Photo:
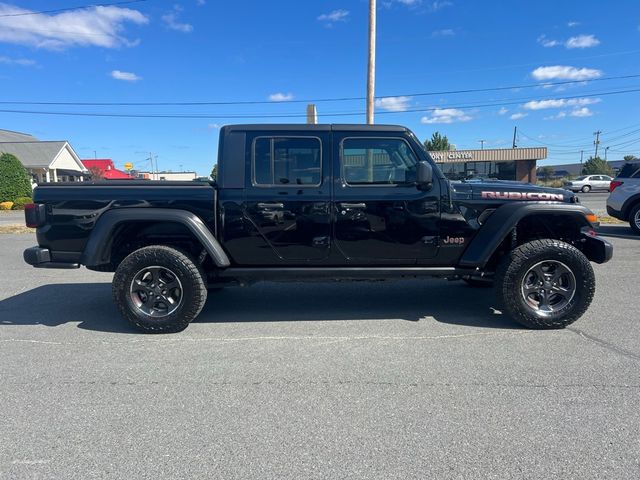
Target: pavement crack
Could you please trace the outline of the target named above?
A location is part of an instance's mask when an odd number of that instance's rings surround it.
[[[592,335],[588,334],[581,330],[577,328],[573,327],[567,327],[567,331],[568,330],[574,333],[591,342],[619,355],[636,360],[640,360],[640,355],[630,351],[622,348],[610,342],[601,339]]]

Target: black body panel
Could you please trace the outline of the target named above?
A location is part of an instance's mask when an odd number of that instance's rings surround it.
[[[106,266],[113,252],[119,252],[111,267],[132,251],[124,242],[114,242],[114,236],[126,237],[132,231],[120,226],[138,223],[166,228],[157,238],[159,242],[179,236],[172,224],[179,224],[182,234],[194,238],[193,257],[205,251],[212,261],[202,260],[212,277],[265,278],[382,278],[425,275],[458,276],[481,271],[520,221],[534,215],[567,219],[579,229],[572,241],[594,262],[611,259],[612,246],[592,233],[592,226],[585,216],[592,212],[579,205],[574,193],[513,182],[449,183],[415,136],[404,127],[389,125],[235,125],[221,128],[220,136],[217,183],[187,182],[110,181],[91,183],[45,184],[35,188],[33,221],[41,225],[36,230],[38,246],[25,252],[25,261],[39,267]],[[144,230],[130,248],[140,248],[148,238]]]

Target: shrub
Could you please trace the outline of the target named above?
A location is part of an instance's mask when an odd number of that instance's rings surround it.
[[[24,210],[24,206],[29,203],[33,203],[33,202],[32,198],[28,197],[19,197],[15,199],[15,200],[12,207],[12,210]]]
[[[13,199],[19,197],[27,197],[32,195],[32,190],[31,185],[27,171],[15,155],[5,153],[0,155],[0,199]]]
[[[13,202],[9,201],[4,201],[6,202],[0,202],[0,210],[11,210],[13,206]]]

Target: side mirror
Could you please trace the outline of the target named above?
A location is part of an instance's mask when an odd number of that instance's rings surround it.
[[[432,167],[428,162],[424,161],[418,161],[416,168],[416,185],[421,189],[425,189],[430,187],[433,182],[433,171]]]

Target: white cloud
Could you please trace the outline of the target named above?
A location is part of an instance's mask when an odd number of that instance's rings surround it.
[[[125,23],[130,23],[140,25],[148,23],[148,19],[143,14],[136,10],[111,6],[98,6],[50,15],[46,14],[14,16],[18,14],[32,13],[30,10],[0,2],[0,15],[6,15],[0,18],[0,41],[54,50],[59,50],[73,46],[96,46],[108,48],[114,48],[122,45],[129,46],[136,45],[137,41],[130,41],[122,35]]]
[[[322,14],[317,17],[317,20],[325,24],[325,26],[331,27],[334,23],[339,22],[346,22],[348,17],[350,13],[348,10],[340,9],[335,10],[330,12],[331,13]]]
[[[36,66],[37,62],[33,60],[29,59],[19,58],[13,58],[5,56],[0,56],[0,64],[10,65],[29,66]]]
[[[569,21],[567,24],[567,26],[571,28],[580,25],[580,22],[576,21]]]
[[[530,110],[538,110],[554,108],[561,108],[569,106],[572,107],[584,106],[598,103],[602,100],[598,98],[575,98],[571,99],[560,99],[538,100],[530,101],[524,104],[523,108]]]
[[[268,99],[271,101],[276,102],[290,101],[293,100],[294,96],[292,93],[283,93],[280,92],[269,95]]]
[[[545,117],[544,116],[544,120],[552,120],[565,118],[567,114],[566,113],[565,111],[560,111],[558,114]]]
[[[544,33],[537,38],[537,42],[541,45],[548,48],[564,45],[566,49],[587,48],[595,47],[601,43],[593,34],[587,35],[580,35],[571,37],[565,41],[562,41],[548,38]]]
[[[421,118],[421,123],[426,124],[435,124],[439,123],[448,124],[456,122],[464,122],[472,120],[472,116],[468,115],[463,111],[458,109],[449,108],[447,109],[435,109],[431,114],[431,116],[425,116]]]
[[[557,46],[561,44],[562,43],[556,40],[550,39],[543,34],[537,38],[537,42],[543,46],[548,48]]]
[[[216,130],[220,129],[222,125],[217,123],[211,123],[207,125],[207,129],[212,130]]]
[[[510,119],[515,120],[517,120],[525,117],[529,115],[527,113],[519,112],[518,112],[513,114],[510,117]]]
[[[396,112],[401,112],[406,111],[409,106],[410,97],[402,96],[396,97],[386,97],[375,100],[375,106],[384,110]]]
[[[589,48],[597,46],[602,42],[594,36],[596,35],[580,35],[573,37],[569,38],[565,43],[565,47],[568,49],[583,48]]]
[[[603,73],[601,70],[586,68],[578,68],[570,66],[563,66],[557,65],[553,66],[539,67],[534,70],[531,75],[535,80],[587,80],[601,77]]]
[[[443,9],[447,7],[453,6],[453,2],[446,0],[442,0],[438,1],[433,1],[428,3],[427,6],[427,10],[430,12],[436,12]]]
[[[509,110],[505,107],[501,107],[499,111],[498,112],[499,115],[505,115]]]
[[[418,4],[421,3],[421,0],[395,0],[399,3],[409,6],[413,6]]]
[[[588,117],[593,115],[593,112],[587,107],[581,107],[583,108],[575,109],[573,110],[570,115],[574,117]]]
[[[162,20],[168,28],[177,31],[185,33],[189,33],[193,31],[193,27],[191,24],[179,21],[179,16],[183,9],[181,5],[175,4],[172,11],[166,14],[161,17]]]
[[[140,80],[143,78],[131,72],[126,72],[118,70],[114,70],[109,74],[113,79],[130,82],[135,82]]]
[[[206,0],[197,0],[196,3],[198,6],[202,6],[206,4]]]
[[[449,28],[447,29],[443,29],[437,30],[432,32],[431,36],[434,38],[441,37],[448,37],[455,36],[455,32],[453,29]]]

